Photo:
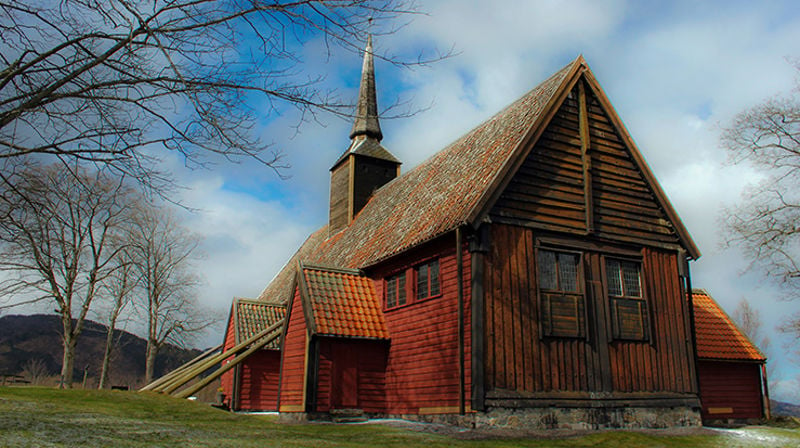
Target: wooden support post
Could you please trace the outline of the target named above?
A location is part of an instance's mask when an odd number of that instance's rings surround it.
[[[266,329],[251,337],[227,351],[213,356],[204,361],[197,364],[158,388],[154,388],[151,390],[167,393],[171,393],[182,386],[195,377],[231,356],[237,354],[253,343],[275,331],[284,324],[284,320],[280,320]]]
[[[585,219],[586,233],[590,234],[594,232],[594,219],[593,208],[592,187],[591,158],[589,151],[591,146],[588,117],[588,111],[585,84],[582,80],[578,80],[578,87],[579,119],[579,125],[581,144],[581,155],[584,187]]]
[[[767,373],[766,366],[766,362],[761,364],[761,372],[763,388],[763,394],[762,398],[763,412],[764,418],[768,420],[771,419],[771,406],[770,402],[769,393]]]
[[[237,365],[267,344],[278,338],[280,335],[276,333],[261,340],[254,344],[248,349],[218,369],[210,375],[204,378],[197,383],[188,388],[174,394],[173,395],[178,398],[187,398],[203,388],[220,376]]]
[[[485,346],[484,321],[484,307],[485,303],[484,292],[484,279],[485,255],[489,247],[489,224],[482,224],[473,234],[470,242],[471,284],[471,340],[472,344],[471,357],[471,370],[472,374],[471,391],[471,409],[481,411],[485,409]]]
[[[455,231],[456,247],[456,264],[457,270],[456,274],[457,280],[457,299],[458,303],[457,314],[458,324],[457,328],[458,336],[459,358],[459,414],[465,415],[465,356],[464,313],[463,269],[463,256],[462,231],[461,227],[457,227]]]
[[[162,385],[186,371],[194,365],[211,355],[222,348],[223,344],[217,346],[208,350],[174,370],[166,374],[140,389],[140,391],[145,391],[154,389]]]

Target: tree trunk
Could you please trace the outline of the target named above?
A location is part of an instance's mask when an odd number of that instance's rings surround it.
[[[146,363],[145,380],[145,384],[150,384],[154,379],[154,372],[156,357],[158,352],[159,346],[155,341],[149,340],[147,345],[146,354]]]
[[[109,367],[111,354],[113,347],[113,340],[115,323],[113,319],[108,326],[104,355],[102,363],[101,372],[99,382],[98,389],[102,389],[105,388],[109,373]]]
[[[65,335],[63,340],[64,342],[63,347],[64,351],[63,355],[60,385],[61,388],[72,388],[73,378],[74,360],[75,348],[77,339],[72,337],[70,334]]]

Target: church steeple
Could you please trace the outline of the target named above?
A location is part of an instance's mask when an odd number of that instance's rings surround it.
[[[360,135],[374,138],[379,141],[382,140],[382,134],[379,123],[375,79],[372,40],[371,34],[367,41],[367,45],[364,54],[358,101],[355,118],[350,135],[351,140]]]
[[[372,43],[372,39],[369,35],[364,55],[359,94],[354,122],[350,135],[351,142],[348,148],[337,160],[331,169],[329,231],[331,235],[348,226],[368,201],[373,192],[399,175],[401,162],[379,143],[383,136],[379,125]]]

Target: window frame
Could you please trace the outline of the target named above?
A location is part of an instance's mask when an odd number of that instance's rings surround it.
[[[414,303],[419,302],[434,298],[442,295],[441,280],[441,263],[439,258],[432,258],[413,267],[414,274],[413,290]],[[427,294],[423,296],[419,296],[419,282],[420,268],[425,267],[427,268],[427,277],[426,286]],[[431,294],[432,286],[432,278],[430,274],[431,270],[430,267],[435,264],[436,266],[436,277],[437,291],[435,294]]]
[[[425,259],[421,262],[409,267],[399,270],[394,271],[383,278],[383,307],[384,311],[390,311],[409,306],[439,297],[443,295],[441,265],[441,257],[436,256]],[[430,295],[431,283],[431,278],[429,273],[427,283],[428,295],[423,297],[417,297],[418,291],[418,278],[420,266],[428,266],[428,273],[432,264],[436,264],[438,268],[438,293]],[[405,302],[401,304],[397,302],[394,306],[389,306],[389,289],[390,282],[394,279],[398,279],[403,276],[405,283],[402,288],[405,293]],[[400,287],[396,286],[396,291],[400,291]]]
[[[608,310],[609,322],[609,341],[644,342],[652,342],[653,327],[652,316],[650,309],[644,273],[645,265],[642,258],[627,257],[612,254],[608,255],[604,254],[601,258],[602,277]],[[625,287],[622,266],[620,264],[620,287],[622,295],[612,294],[609,283],[609,261],[613,261],[636,264],[638,266],[639,296],[628,295]],[[641,333],[641,337],[628,334],[624,334],[620,323],[619,308],[620,304],[628,305],[635,304],[639,307],[639,314]]]
[[[384,310],[390,310],[403,307],[409,305],[408,276],[407,270],[401,270],[384,277]],[[394,288],[395,292],[396,302],[394,305],[389,306],[389,291],[391,290],[390,286],[393,280],[397,282]],[[401,290],[404,294],[404,302],[401,304],[399,298]],[[399,283],[402,277],[402,285]]]
[[[541,247],[537,245],[534,255],[536,260],[536,269],[535,269],[539,316],[538,321],[540,339],[548,338],[557,339],[588,339],[589,334],[588,327],[588,318],[584,254],[580,251],[548,246]],[[541,255],[542,251],[576,256],[577,260],[576,265],[576,291],[566,291],[562,289],[550,289],[542,288],[541,261]],[[559,333],[555,330],[552,317],[552,310],[553,298],[571,298],[575,300],[576,333],[572,334]],[[557,286],[561,288],[560,270],[557,256],[556,259]]]

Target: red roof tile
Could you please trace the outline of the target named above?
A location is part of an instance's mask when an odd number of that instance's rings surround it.
[[[698,358],[705,359],[741,360],[766,361],[765,357],[751,341],[741,331],[710,295],[701,290],[693,290],[693,298]]]
[[[261,302],[247,299],[238,298],[234,300],[235,318],[235,326],[236,344],[253,336],[266,329],[270,326],[284,319],[286,312],[285,306]],[[265,346],[265,348],[272,349],[280,349],[280,337]],[[281,332],[283,328],[278,328],[272,334]]]
[[[332,269],[308,266],[302,266],[301,289],[306,304],[310,307],[313,328],[316,334],[323,335],[383,339],[389,338],[379,300],[375,293],[373,281],[354,270]]]

